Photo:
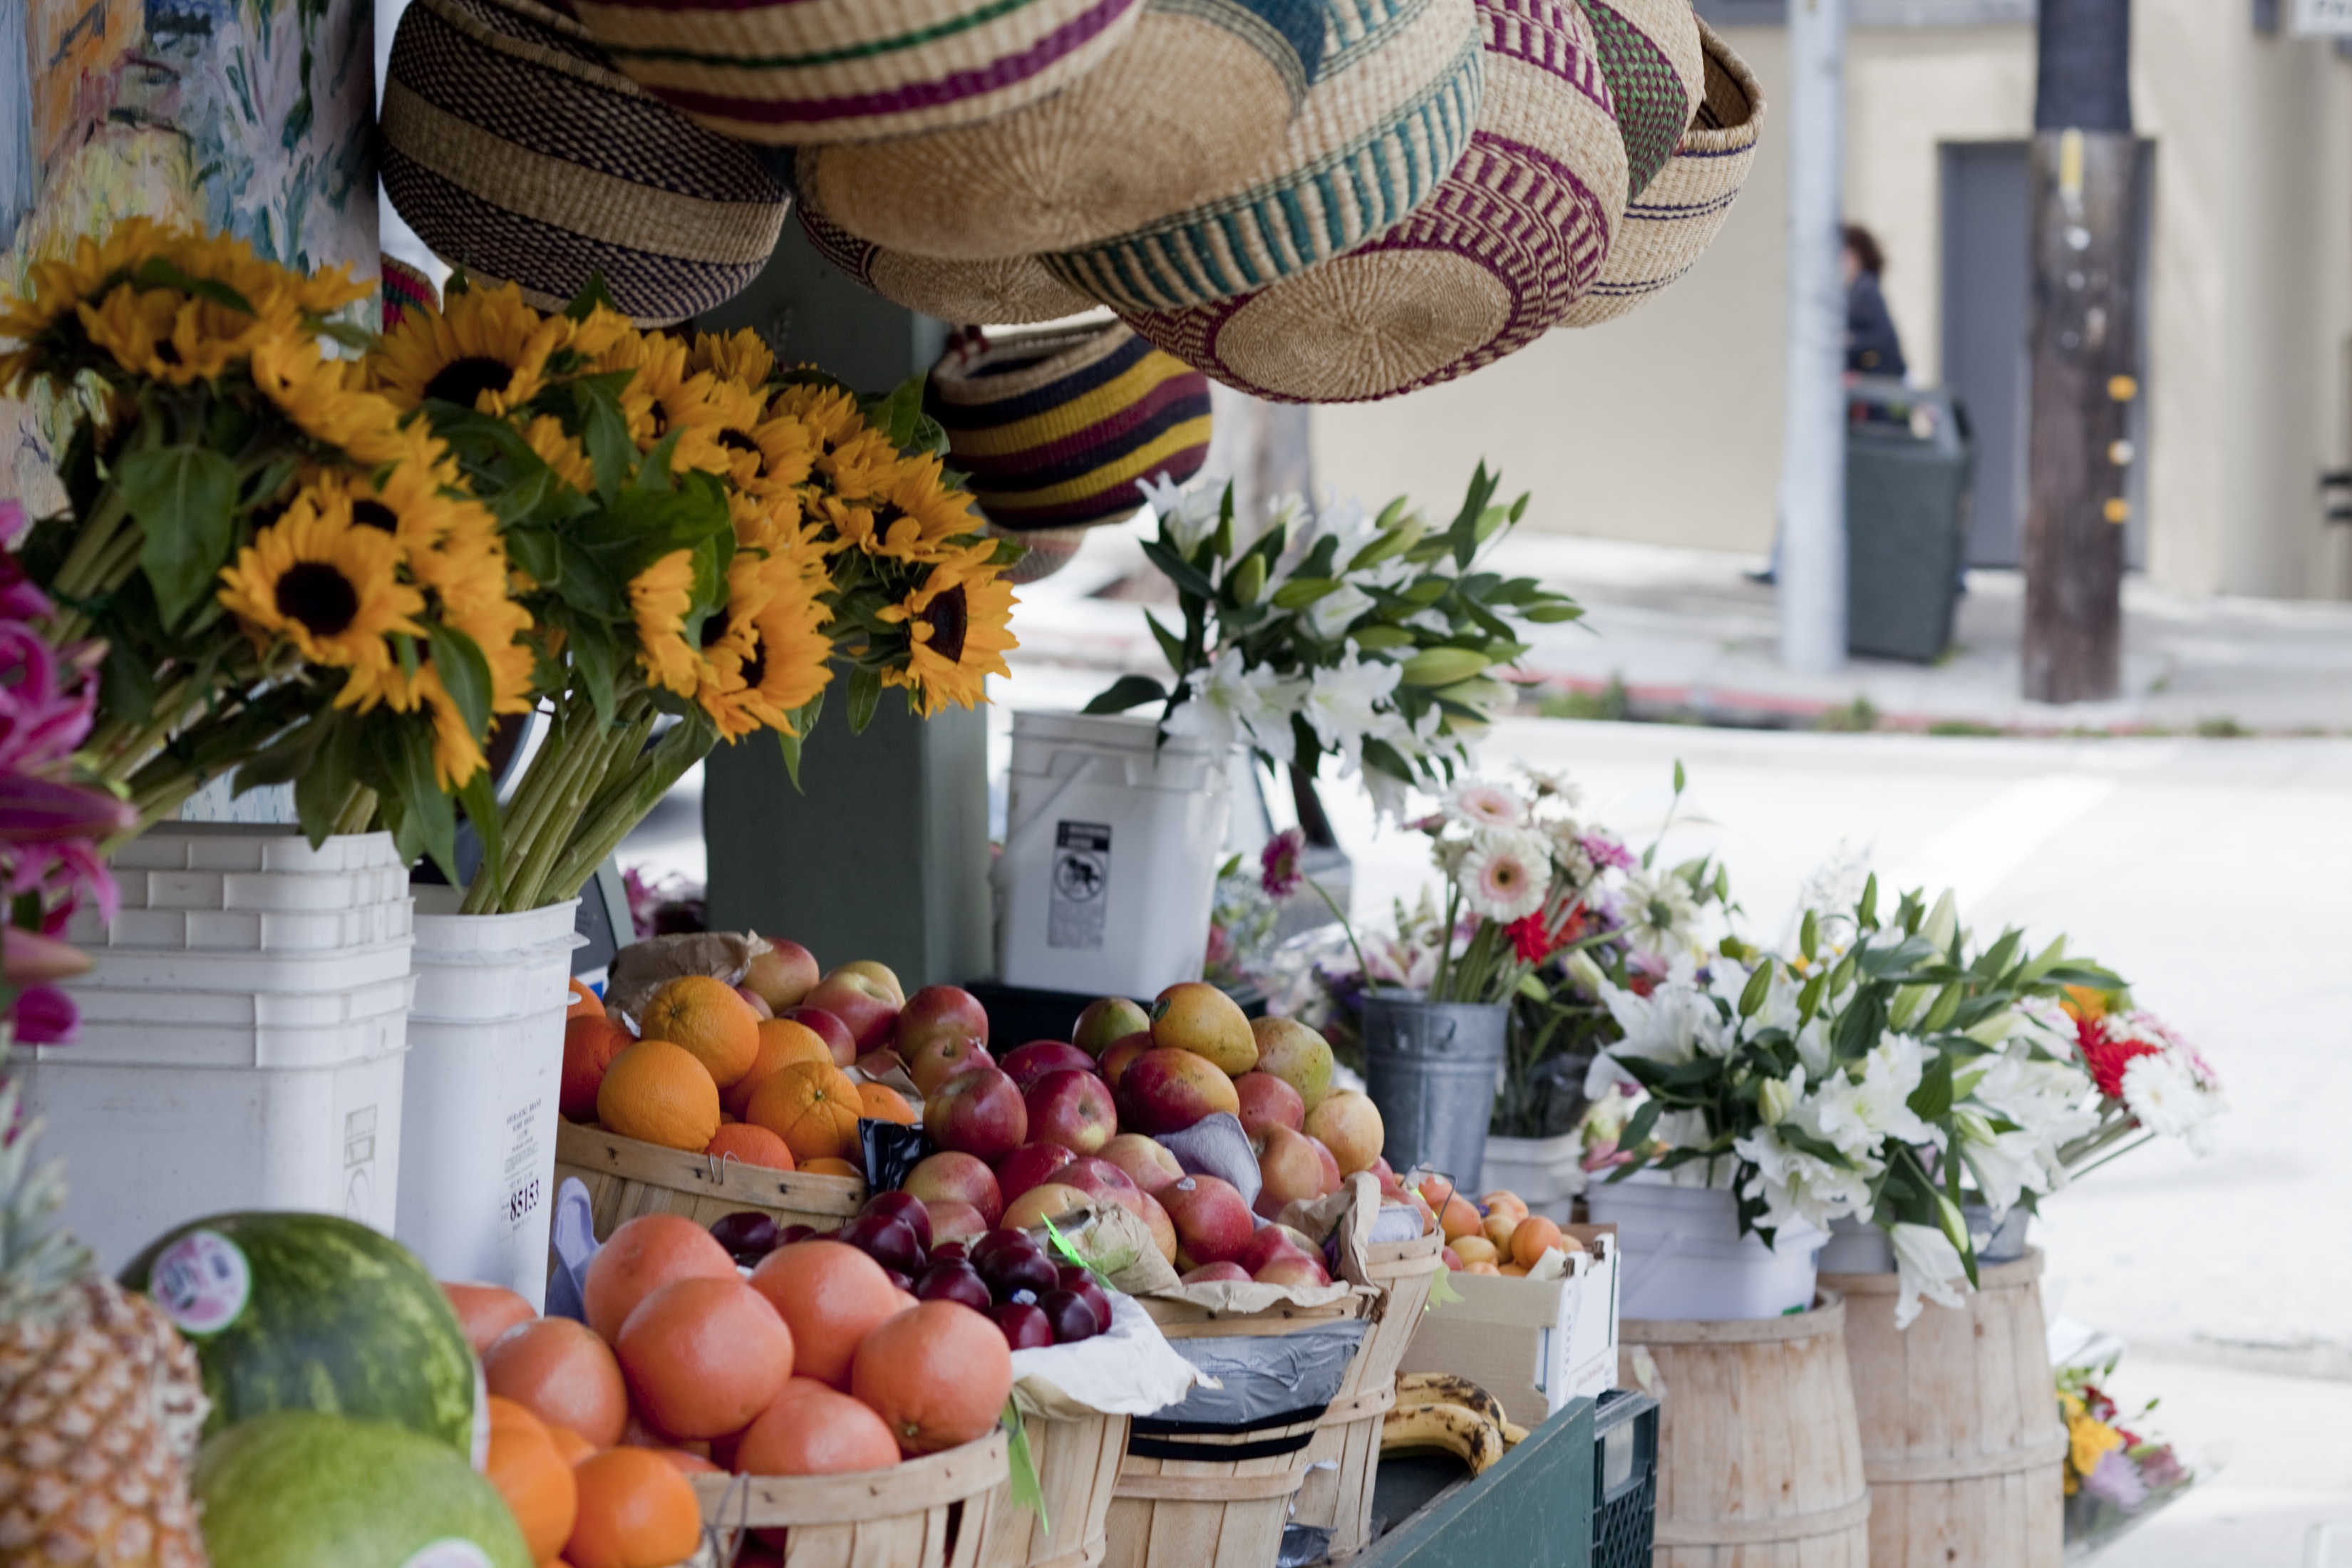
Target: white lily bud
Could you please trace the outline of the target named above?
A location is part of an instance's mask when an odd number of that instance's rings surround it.
[[[1760,1087],[1759,1099],[1759,1113],[1766,1126],[1778,1126],[1794,1109],[1796,1095],[1786,1079],[1766,1079]]]

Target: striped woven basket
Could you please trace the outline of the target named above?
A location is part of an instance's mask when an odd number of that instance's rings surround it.
[[[389,255],[381,255],[381,315],[383,331],[388,331],[410,310],[421,308],[427,310],[439,309],[439,293],[430,276],[419,268]]]
[[[1339,402],[1381,398],[1463,375],[1525,346],[1560,321],[1600,276],[1625,205],[1625,154],[1589,24],[1571,0],[1478,0],[1486,47],[1485,99],[1468,153],[1426,203],[1394,228],[1350,254],[1248,296],[1182,311],[1129,315],[1130,323],[1153,342],[1227,384],[1274,401]]]
[[[1483,51],[1475,0],[1328,0],[1323,69],[1276,157],[1234,195],[1093,246],[1048,254],[1047,266],[1078,290],[1122,310],[1171,310],[1228,299],[1300,273],[1359,246],[1403,219],[1450,173],[1466,147],[1481,102]]]
[[[967,483],[992,525],[1009,532],[1066,529],[1125,519],[1145,503],[1137,481],[1161,476],[1179,484],[1198,472],[1206,457],[1212,425],[1207,379],[1112,321],[975,340],[951,350],[930,372],[926,406],[948,434],[951,465],[969,473]]]
[[[1074,560],[1088,535],[1087,528],[1008,530],[991,523],[984,531],[989,537],[1012,540],[1024,546],[1025,553],[1004,573],[1007,581],[1018,586],[1054,575]]]
[[[801,153],[799,180],[840,226],[885,247],[963,260],[1001,258],[1087,246],[1232,193],[1277,152],[1321,62],[1325,16],[1321,0],[1146,0],[1137,28],[1092,73],[1053,98],[982,125],[887,141],[811,147]]]
[[[1594,31],[1601,51],[1601,69],[1611,88],[1627,152],[1629,197],[1638,196],[1665,166],[1692,120],[1705,89],[1698,20],[1690,0],[1579,0]]]
[[[800,145],[906,134],[979,122],[1033,103],[1076,82],[1098,65],[1139,20],[1144,0],[572,0],[574,10],[621,67],[655,94],[718,131],[764,144]]]
[[[1752,167],[1765,110],[1762,89],[1750,70],[1719,37],[1703,25],[1706,90],[1697,116],[1664,170],[1627,208],[1624,222],[1598,282],[1570,310],[1564,325],[1582,328],[1614,319],[1633,310],[1689,271],[1720,230]]]
[[[541,309],[562,309],[597,275],[620,308],[643,325],[667,324],[717,306],[749,286],[772,255],[790,198],[748,152],[646,96],[598,53],[577,23],[527,0],[414,0],[403,16],[394,40],[380,119],[382,181],[398,213],[436,254],[484,281],[510,281]]]
[[[914,311],[955,324],[1020,325],[1054,321],[1087,312],[1096,306],[1055,278],[1034,257],[981,261],[952,261],[886,250],[839,229],[815,204],[803,198],[794,207],[803,233],[822,257],[872,292]]]

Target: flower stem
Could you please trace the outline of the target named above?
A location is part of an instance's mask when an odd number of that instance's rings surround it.
[[[1331,894],[1315,879],[1302,871],[1301,879],[1320,897],[1335,916],[1341,927],[1368,991],[1374,983],[1366,960],[1348,914],[1339,907]]]

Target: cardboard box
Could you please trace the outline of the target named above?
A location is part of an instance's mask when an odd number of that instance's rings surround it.
[[[1620,1256],[1613,1225],[1563,1226],[1586,1245],[1586,1252],[1570,1255],[1568,1274],[1543,1282],[1454,1272],[1442,1279],[1462,1300],[1432,1304],[1424,1313],[1402,1359],[1402,1371],[1455,1373],[1476,1383],[1498,1399],[1514,1423],[1532,1428],[1571,1400],[1616,1386]]]

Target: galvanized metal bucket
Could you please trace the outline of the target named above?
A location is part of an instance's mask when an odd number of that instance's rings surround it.
[[[1483,1163],[1487,1130],[1505,1063],[1508,1004],[1432,1003],[1411,992],[1390,992],[1366,997],[1363,1031],[1369,1093],[1381,1111],[1385,1131],[1383,1155],[1400,1173],[1423,1164],[1464,1182],[1475,1182]]]

